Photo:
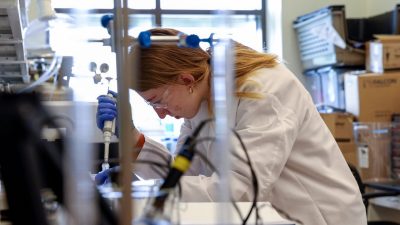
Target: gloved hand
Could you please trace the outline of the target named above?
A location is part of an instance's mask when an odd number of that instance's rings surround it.
[[[100,172],[95,175],[95,181],[96,185],[102,185],[107,184],[111,182],[117,182],[117,178],[121,168],[119,167],[121,166],[116,166]],[[132,174],[132,181],[142,180],[140,178],[134,174]]]
[[[120,166],[116,166],[106,170],[102,171],[95,175],[95,182],[97,185],[101,185],[106,184],[112,182],[112,176],[116,176],[119,172],[120,170]]]
[[[117,118],[117,103],[116,99],[118,95],[117,93],[110,90],[109,89],[108,94],[112,94],[113,98],[107,95],[101,95],[97,98],[98,102],[98,104],[96,116],[97,127],[102,130],[103,130],[105,120],[106,121],[111,121],[116,118]],[[118,129],[117,124],[119,123],[116,123],[115,133],[117,137],[118,135]]]

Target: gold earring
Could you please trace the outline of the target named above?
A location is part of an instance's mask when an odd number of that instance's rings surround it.
[[[191,87],[189,87],[189,93],[192,94],[193,92],[193,88]]]

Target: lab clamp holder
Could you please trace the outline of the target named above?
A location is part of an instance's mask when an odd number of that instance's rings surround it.
[[[210,46],[213,46],[214,42],[219,41],[216,39],[214,39],[214,32],[207,38],[199,38],[199,36],[194,34],[188,35],[183,34],[176,36],[151,36],[151,33],[148,31],[144,31],[139,34],[137,38],[130,37],[132,43],[138,42],[140,46],[146,48],[150,47],[152,43],[156,42],[157,43],[172,43],[177,42],[179,47],[185,47],[196,48],[200,47],[200,43],[203,42],[209,43]],[[114,26],[113,23],[114,15],[104,15],[101,19],[101,25],[106,28],[109,34],[110,34],[110,38],[99,40],[91,40],[94,42],[102,42],[104,46],[111,46],[111,50],[115,53],[115,43],[113,33]]]

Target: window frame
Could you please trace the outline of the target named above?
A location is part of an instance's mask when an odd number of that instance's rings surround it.
[[[154,27],[162,27],[162,16],[165,15],[212,15],[216,13],[216,10],[202,10],[180,9],[175,10],[171,9],[161,9],[161,0],[155,0],[156,4],[154,9],[128,9],[128,14],[131,15],[141,15],[139,14],[153,15],[155,19]],[[262,49],[266,49],[266,39],[267,35],[266,26],[266,0],[261,0],[261,10],[228,10],[233,15],[253,15],[261,18],[261,25],[256,19],[256,25],[257,27],[261,26],[262,36]],[[115,9],[88,9],[87,12],[89,14],[113,14]],[[55,8],[56,13],[73,14],[76,9],[70,8]]]

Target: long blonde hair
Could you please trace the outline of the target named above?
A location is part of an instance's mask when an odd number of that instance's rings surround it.
[[[206,77],[210,83],[211,72],[211,68],[210,64],[211,58],[209,51],[205,51],[200,48],[184,48],[169,44],[155,44],[148,48],[137,47],[132,50],[133,54],[137,54],[137,59],[139,63],[136,64],[138,73],[135,89],[140,92],[155,88],[167,84],[172,84],[177,82],[179,76],[183,73],[189,73],[193,75],[197,83]],[[259,52],[233,40],[234,50],[234,69],[236,89],[237,90],[245,83],[247,82],[253,71],[263,68],[269,68],[274,66],[278,63],[277,56]],[[168,28],[155,28],[150,30],[151,35],[158,36],[175,36],[181,33],[180,31]],[[259,93],[252,93],[235,91],[237,97],[258,98],[260,97]]]

